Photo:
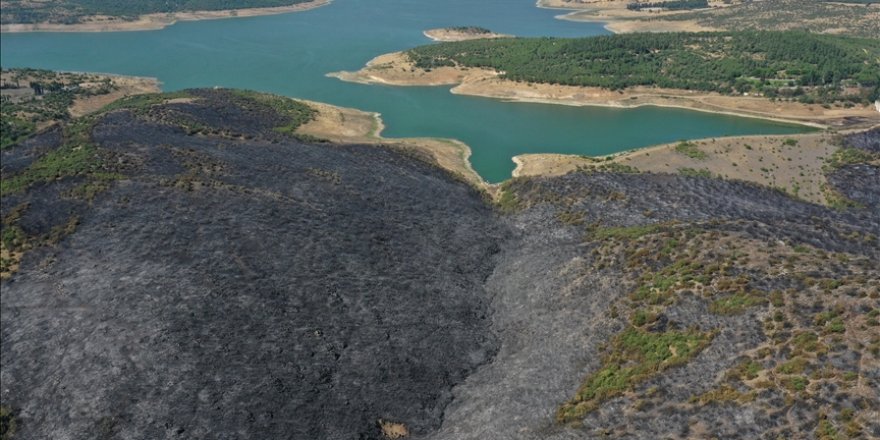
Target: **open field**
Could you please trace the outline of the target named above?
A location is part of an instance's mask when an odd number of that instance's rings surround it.
[[[563,175],[580,169],[611,170],[624,170],[632,172],[664,173],[722,178],[746,181],[782,190],[794,197],[820,204],[833,204],[839,202],[839,196],[828,182],[829,164],[845,145],[842,136],[827,132],[781,136],[749,136],[707,139],[674,143],[622,153],[600,158],[552,154],[534,154],[518,156],[514,159],[518,166],[513,176],[536,176]],[[880,155],[871,162],[876,166],[880,164]]]
[[[591,1],[539,0],[539,6],[576,10],[557,18],[576,21],[605,22],[608,30],[618,33],[646,32],[707,31],[736,30],[807,30],[811,32],[880,38],[880,4],[866,4],[827,2],[808,0],[757,0],[749,2],[733,2],[729,5],[719,1],[710,2],[711,8],[694,11],[630,11],[625,7],[631,1]]]

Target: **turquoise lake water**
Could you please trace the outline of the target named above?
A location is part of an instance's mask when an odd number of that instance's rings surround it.
[[[760,120],[664,108],[619,109],[505,102],[491,99],[452,95],[447,87],[394,87],[351,84],[324,76],[329,72],[358,69],[377,55],[431,42],[421,34],[424,29],[449,26],[475,25],[518,36],[589,36],[607,34],[600,24],[555,20],[560,11],[536,8],[533,0],[336,0],[330,5],[306,12],[269,16],[180,23],[159,31],[95,33],[42,33],[4,34],[0,42],[0,63],[4,67],[29,67],[158,77],[167,91],[193,87],[219,86],[254,89],[381,113],[386,126],[385,137],[438,137],[459,139],[471,146],[473,167],[490,183],[507,179],[514,167],[511,156],[543,152],[600,155],[682,139],[748,134],[783,134],[805,132],[808,128]]]

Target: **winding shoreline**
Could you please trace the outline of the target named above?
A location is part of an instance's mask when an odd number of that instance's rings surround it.
[[[849,128],[871,126],[880,122],[880,113],[870,106],[851,108],[825,108],[820,105],[795,102],[771,101],[767,98],[724,95],[711,93],[646,87],[635,87],[616,92],[596,87],[569,86],[538,83],[525,83],[499,78],[500,73],[489,69],[442,67],[428,71],[416,68],[403,51],[379,56],[368,62],[364,68],[355,72],[334,72],[327,75],[348,82],[401,86],[429,86],[452,85],[451,93],[497,99],[509,102],[524,102],[576,106],[590,106],[616,108],[634,108],[649,106],[684,109],[731,116],[754,118],[821,129],[832,127]]]
[[[258,8],[232,9],[227,10],[145,14],[140,16],[135,20],[127,21],[106,17],[88,17],[95,21],[74,24],[42,23],[16,23],[0,25],[0,33],[53,32],[114,32],[159,30],[180,22],[250,17],[274,15],[312,10],[330,4],[333,0],[314,0],[287,6]]]
[[[495,194],[497,186],[489,183],[475,171],[470,161],[472,150],[467,144],[456,139],[424,137],[410,138],[388,138],[381,136],[385,126],[380,113],[371,112],[308,100],[296,99],[318,110],[317,118],[299,127],[296,133],[342,143],[361,144],[382,144],[410,150],[431,156],[436,165],[456,175],[473,186],[490,194]]]

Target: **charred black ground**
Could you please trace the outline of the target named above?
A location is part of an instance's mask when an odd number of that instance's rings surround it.
[[[271,131],[279,123],[267,108],[245,109],[226,92],[191,92],[194,101],[112,112],[95,122],[91,138],[123,176],[90,201],[64,195],[85,178],[72,177],[3,197],[4,218],[17,207],[25,207],[17,224],[29,235],[43,234],[75,217],[75,231],[56,244],[27,253],[20,272],[2,285],[2,403],[19,411],[21,438],[379,438],[379,419],[405,424],[412,434],[438,427],[452,388],[498,349],[490,333],[487,300],[482,286],[491,269],[501,229],[479,193],[425,162],[377,147],[310,145]],[[22,167],[12,157],[58,147],[59,137],[52,131],[4,154],[4,167]],[[208,135],[190,135],[179,123],[197,121]]]
[[[491,206],[481,194],[420,157],[384,147],[306,143],[292,136],[292,128],[313,116],[307,107],[266,96],[225,90],[197,91],[130,99],[103,115],[46,132],[3,151],[3,250],[24,251],[19,267],[2,284],[2,423],[15,425],[13,438],[380,439],[406,432],[410,437],[437,439],[723,438],[852,438],[880,436],[876,415],[880,374],[880,270],[877,162],[878,129],[842,139],[843,153],[827,168],[828,182],[845,202],[836,210],[797,200],[781,192],[735,181],[670,175],[579,172],[552,178],[514,179],[503,186],[499,204]]]

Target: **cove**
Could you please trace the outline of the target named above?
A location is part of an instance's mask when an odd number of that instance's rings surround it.
[[[596,156],[682,139],[752,134],[786,134],[810,131],[809,127],[678,109],[649,107],[622,109],[508,102],[450,94],[449,87],[390,87],[346,83],[324,75],[329,72],[358,69],[376,55],[429,43],[421,31],[436,27],[474,25],[513,35],[575,37],[607,34],[601,24],[573,22],[553,19],[562,12],[537,8],[532,0],[449,0],[441,2],[421,0],[336,0],[330,5],[309,11],[282,15],[179,23],[158,31],[94,33],[40,33],[4,34],[0,42],[0,63],[4,67],[32,67],[59,70],[99,72],[158,77],[167,92],[184,88],[217,86],[253,89],[381,113],[388,137],[436,137],[460,139],[472,148],[471,164],[482,177],[492,183],[508,179],[514,167],[511,157],[525,153],[564,153]]]

